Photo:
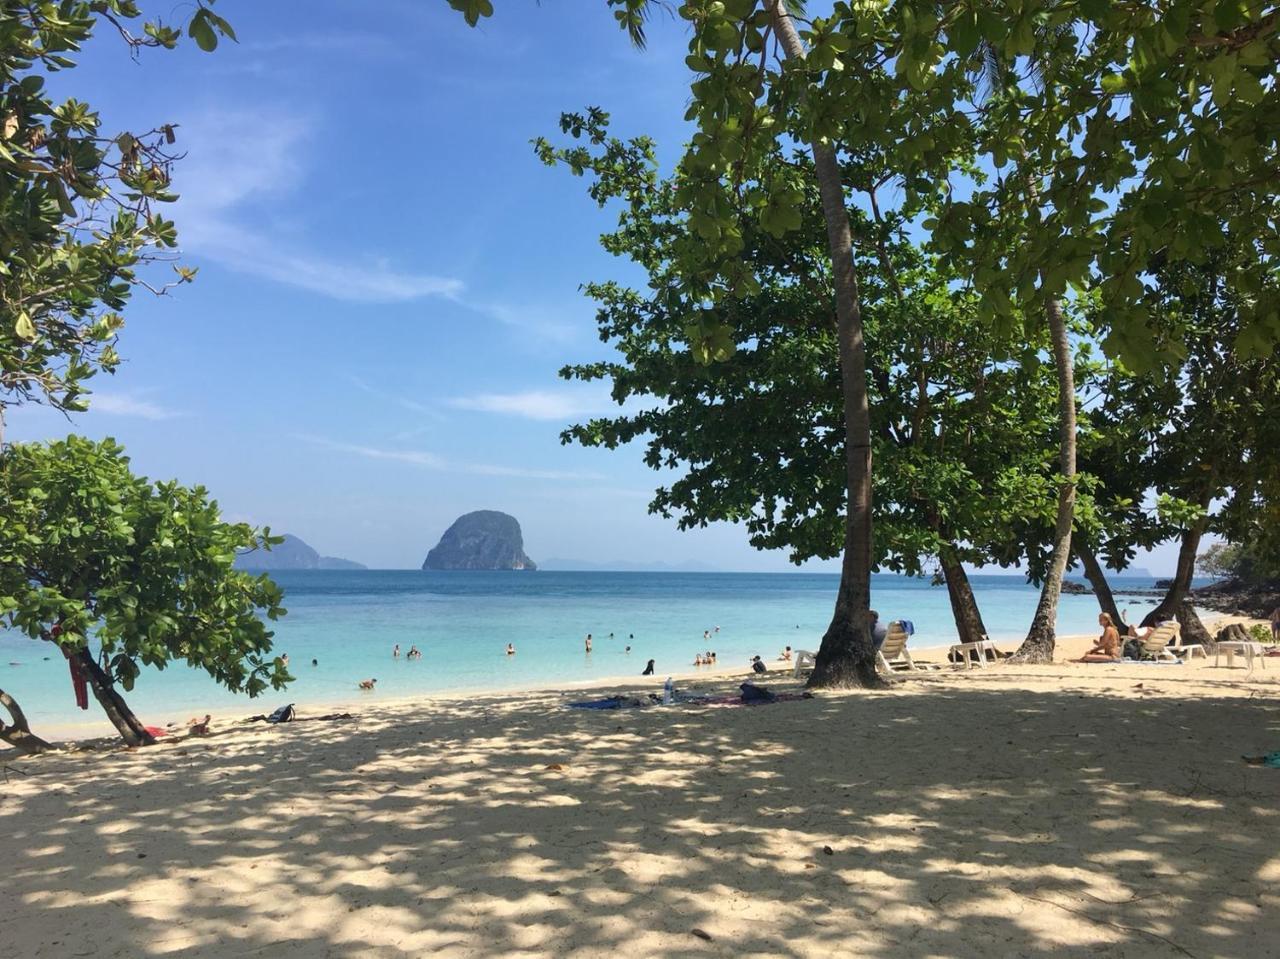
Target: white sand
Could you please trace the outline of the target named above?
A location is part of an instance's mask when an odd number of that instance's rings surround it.
[[[760,707],[686,707],[598,712],[563,709],[561,693],[360,706],[358,721],[227,727],[212,737],[136,751],[115,750],[20,759],[1,751],[0,857],[5,895],[0,925],[3,956],[714,956],[1269,956],[1280,952],[1280,770],[1247,767],[1240,755],[1280,750],[1280,661],[1230,668],[1196,665],[1062,665],[918,674],[886,692],[832,694]],[[733,689],[735,681],[710,679],[707,691]]]

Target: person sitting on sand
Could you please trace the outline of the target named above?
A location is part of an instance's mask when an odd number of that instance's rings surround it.
[[[375,678],[370,678],[359,681],[358,685],[361,690],[370,691],[374,690],[376,685],[377,679]]]
[[[653,675],[655,670],[655,659],[649,659],[641,675],[647,676],[648,675]]]
[[[202,720],[194,717],[188,720],[188,736],[205,736],[209,734],[209,725],[211,721],[211,715],[207,714]]]
[[[752,656],[751,667],[754,672],[761,674],[765,673],[767,671],[767,667],[759,655]]]
[[[1093,647],[1086,654],[1076,661],[1084,663],[1095,662],[1117,662],[1120,658],[1120,635],[1109,614],[1100,612],[1098,619],[1099,625],[1103,626],[1103,632]]]
[[[792,647],[788,644],[778,657],[779,661],[790,662],[792,659]]]

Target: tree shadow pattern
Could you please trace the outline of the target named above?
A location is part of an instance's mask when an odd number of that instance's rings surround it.
[[[143,750],[34,758],[11,770],[0,812],[0,859],[5,863],[0,939],[14,956],[500,956],[514,955],[1041,956],[1269,956],[1280,948],[1280,770],[1247,767],[1240,754],[1280,748],[1274,685],[1196,679],[1197,697],[1178,695],[1180,681],[1153,669],[1116,680],[1153,688],[1124,697],[1071,687],[1071,674],[1038,686],[1015,675],[912,680],[882,694],[841,694],[751,708],[671,707],[603,712],[569,710],[552,694],[382,708],[349,723],[305,722]]]

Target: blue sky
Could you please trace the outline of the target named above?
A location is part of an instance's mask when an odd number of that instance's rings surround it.
[[[241,39],[204,55],[187,43],[174,53],[146,51],[135,64],[115,38],[103,33],[59,85],[100,108],[107,131],[178,123],[177,220],[185,263],[200,267],[198,281],[164,298],[136,295],[119,349],[127,362],[114,377],[98,377],[92,411],[73,421],[31,407],[10,411],[10,439],[38,439],[74,431],[122,440],[140,473],[207,485],[229,515],[299,535],[321,551],[381,567],[417,566],[448,524],[463,511],[496,507],[519,517],[533,558],[697,560],[727,569],[789,570],[785,555],[753,551],[740,529],[723,525],[683,534],[645,509],[657,476],[642,465],[640,447],[611,452],[560,446],[558,431],[575,417],[609,410],[605,390],[558,380],[560,365],[604,356],[580,283],[603,278],[636,279],[634,269],[600,251],[596,238],[614,222],[585,195],[584,182],[536,161],[528,140],[556,133],[559,113],[597,104],[612,113],[619,134],[650,133],[670,160],[686,134],[681,120],[688,98],[682,25],[662,17],[653,24],[647,52],[633,51],[602,2],[501,3],[495,17],[472,30],[441,0],[383,0],[372,6],[334,0],[268,4],[225,1],[217,6]]]

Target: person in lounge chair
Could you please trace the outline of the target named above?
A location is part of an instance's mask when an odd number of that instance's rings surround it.
[[[1096,643],[1086,654],[1076,661],[1084,663],[1095,662],[1116,662],[1120,660],[1120,635],[1109,614],[1100,612],[1098,619],[1099,625],[1103,626],[1103,632]]]
[[[869,614],[871,619],[871,629],[874,649],[877,651],[881,648],[887,636],[888,626],[880,620],[878,611],[874,610],[869,610]]]

